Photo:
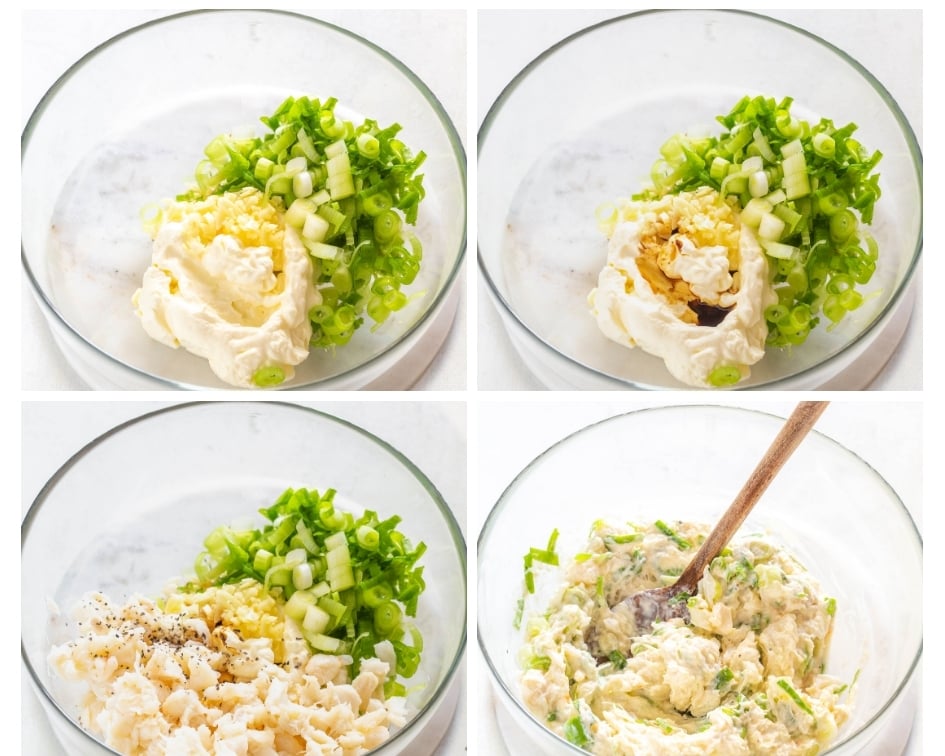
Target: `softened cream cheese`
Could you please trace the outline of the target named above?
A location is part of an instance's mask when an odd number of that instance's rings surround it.
[[[173,348],[181,347],[208,360],[213,373],[228,384],[243,387],[256,387],[255,375],[264,368],[280,371],[286,381],[294,375],[293,367],[307,358],[312,331],[307,311],[321,300],[313,284],[311,260],[295,229],[285,225],[277,211],[254,189],[192,203],[176,203],[158,228],[153,247],[152,261],[132,302],[147,334],[159,342]]]
[[[610,236],[607,261],[589,298],[589,306],[603,335],[627,347],[638,347],[663,359],[672,376],[689,386],[710,386],[710,375],[719,368],[735,370],[742,379],[750,374],[749,366],[762,359],[768,330],[763,312],[778,299],[770,284],[766,258],[752,230],[739,223],[736,211],[710,189],[669,196],[653,202],[631,203],[622,208]]]

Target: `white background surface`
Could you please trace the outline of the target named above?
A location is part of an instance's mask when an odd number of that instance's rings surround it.
[[[467,532],[465,467],[456,461],[466,457],[466,417],[464,404],[460,402],[425,403],[369,401],[356,403],[306,402],[311,406],[350,421],[394,446],[424,472],[450,505],[465,536]],[[23,402],[23,484],[22,515],[51,475],[78,450],[103,432],[126,420],[157,408],[160,404],[136,402]],[[62,756],[62,750],[49,729],[45,715],[34,694],[25,673],[21,671],[22,720],[22,753],[31,756]],[[454,720],[435,756],[459,756],[466,752],[467,699],[464,662],[457,675],[461,691]]]
[[[466,14],[463,10],[346,12],[347,11],[300,11],[346,28],[374,43],[399,59],[420,78],[437,97],[450,117],[468,153],[466,81]],[[24,12],[23,19],[23,56],[22,122],[24,126],[38,102],[60,75],[89,50],[120,32],[156,17],[167,15],[169,11],[58,11]],[[41,311],[36,304],[26,276],[21,274],[23,341],[22,385],[24,389],[74,390],[88,388],[60,354]],[[442,350],[414,387],[432,390],[458,390],[466,387],[466,311],[465,278],[461,275],[456,284],[461,290],[456,318]]]
[[[471,532],[477,539],[483,522],[492,506],[519,471],[550,446],[574,431],[607,417],[646,406],[688,403],[733,404],[787,416],[795,404],[793,399],[774,401],[769,398],[716,398],[690,392],[685,397],[635,394],[621,401],[572,401],[571,397],[556,400],[539,398],[526,403],[481,399],[478,408],[478,439],[479,491],[472,513]],[[888,396],[872,394],[864,401],[834,401],[817,423],[816,429],[849,448],[873,466],[898,493],[922,532],[922,431],[923,405],[915,394],[906,402],[891,403]],[[478,643],[474,641],[474,652],[470,658],[470,678],[475,686],[473,721],[477,723],[473,731],[478,739],[478,749],[472,752],[494,756],[506,756],[507,752],[495,719],[491,686]],[[918,720],[906,756],[921,754],[921,724]],[[580,476],[592,471],[576,471],[576,486]],[[529,544],[523,539],[523,550]],[[758,459],[764,450],[757,450]]]
[[[862,10],[852,11],[766,11],[762,12],[814,33],[843,50],[863,65],[889,90],[909,120],[922,147],[922,81],[915,73],[922,71],[922,17],[920,11],[895,12]],[[481,48],[490,52],[478,57],[477,112],[479,125],[503,89],[528,63],[549,47],[572,33],[623,12],[610,10],[552,11],[540,14],[540,23],[533,12],[480,11],[478,18],[478,36]],[[484,283],[480,280],[478,288],[478,388],[490,390],[544,388],[519,357],[508,337]],[[922,297],[920,286],[914,314],[898,350],[871,386],[875,389],[922,389]],[[922,281],[921,262],[915,280]]]
[[[616,402],[612,396],[476,393],[467,381],[467,347],[481,389],[541,389],[515,355],[486,293],[477,286],[475,267],[464,283],[474,287],[460,301],[458,314],[446,346],[416,388],[461,390],[448,398],[468,401],[470,540],[470,587],[475,586],[475,540],[488,509],[518,470],[561,436],[605,415],[662,400],[635,395]],[[617,11],[515,12],[469,11],[469,24],[478,23],[484,50],[466,49],[465,10],[408,12],[403,23],[393,23],[383,11],[362,11],[345,17],[345,25],[400,57],[439,97],[465,142],[470,163],[469,262],[474,266],[475,227],[475,129],[500,91],[525,64],[560,38]],[[927,404],[920,393],[839,397],[818,426],[871,461],[913,508],[921,505],[922,482],[920,434],[914,423],[924,408],[939,410],[938,383],[928,382],[932,390]],[[875,18],[877,12],[860,10],[848,15],[802,11],[766,12],[819,34],[860,60],[892,93],[907,114],[922,144],[922,84],[907,72],[921,55],[915,20],[906,29]],[[382,416],[359,396],[342,405],[316,405],[342,415],[402,447],[452,501],[467,501],[463,481],[445,482],[457,472],[455,463],[440,467],[464,446],[468,423],[461,403],[440,405],[428,395],[410,395],[412,413],[393,402]],[[146,11],[112,11],[91,17],[68,15],[68,23],[52,23],[62,10],[23,20],[22,124],[46,88],[73,62],[93,45],[130,26],[159,14]],[[113,399],[79,423],[73,415],[39,421],[28,400],[24,404],[22,500],[26,505],[50,473],[86,440],[144,406]],[[107,399],[100,395],[24,394],[15,390],[21,374],[23,390],[85,388],[60,357],[21,274],[22,308],[22,329],[22,370],[14,369],[8,396],[18,415],[20,400]],[[469,618],[470,663],[466,673],[470,694],[469,752],[491,756],[506,754],[492,714],[488,683],[480,664],[473,617]],[[872,388],[922,389],[922,321],[915,317],[899,350]],[[22,754],[59,756],[31,690],[22,683]],[[439,753],[454,756],[466,750],[466,696],[459,703],[461,713]],[[444,58],[427,45],[417,44],[418,33],[436,33],[455,54]],[[794,403],[792,395],[769,396],[772,402],[739,400],[760,408],[787,412]],[[851,400],[880,404],[883,421],[847,402]],[[921,714],[906,755],[921,754]],[[928,483],[941,478],[933,463],[925,468],[926,489],[941,492]],[[444,424],[449,442],[432,444],[432,432]],[[908,402],[902,411],[881,406],[897,397]],[[318,16],[340,23],[342,11],[319,11]],[[466,56],[471,90],[467,128]],[[692,401],[692,395],[673,395],[672,402]],[[937,445],[934,460],[927,444],[926,459],[941,463]],[[476,469],[489,470],[488,478],[477,479]],[[927,430],[926,437],[938,445],[937,436]],[[76,411],[70,402],[56,409]],[[922,313],[921,289],[915,312]],[[13,444],[20,438],[14,423]],[[937,357],[929,351],[930,367]],[[476,345],[475,328],[482,332]]]

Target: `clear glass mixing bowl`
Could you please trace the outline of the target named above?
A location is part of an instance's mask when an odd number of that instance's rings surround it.
[[[68,755],[101,756],[115,753],[77,725],[77,692],[51,672],[46,661],[52,644],[64,642],[60,613],[69,613],[84,593],[100,589],[119,601],[135,593],[156,596],[169,580],[185,574],[202,548],[202,540],[214,527],[252,518],[260,507],[267,506],[287,487],[336,488],[339,505],[356,512],[371,507],[383,518],[397,514],[403,518],[400,528],[414,542],[424,541],[428,548],[422,559],[427,586],[418,607],[417,624],[425,639],[422,660],[409,701],[414,716],[372,755],[431,754],[452,720],[460,692],[458,669],[466,645],[466,546],[456,518],[431,481],[397,449],[351,423],[311,409],[274,402],[217,402],[173,406],[124,423],[89,443],[51,477],[33,503],[22,526],[22,660],[58,741]]]
[[[497,722],[510,754],[537,752],[565,756],[586,753],[552,733],[529,713],[520,700],[518,651],[524,638],[512,623],[523,590],[522,558],[530,546],[543,547],[554,527],[559,530],[558,550],[562,564],[581,550],[593,520],[609,517],[630,521],[687,520],[714,523],[734,497],[784,423],[783,418],[747,409],[694,405],[640,410],[605,419],[564,438],[532,461],[505,490],[485,521],[478,540],[478,638],[495,696]],[[825,754],[879,756],[902,753],[915,714],[919,692],[915,674],[922,652],[922,541],[913,520],[897,494],[869,463],[815,429],[801,444],[744,523],[743,532],[764,531],[796,554],[838,606],[826,671],[848,681],[860,670],[852,716]]]
[[[884,153],[878,169],[883,196],[877,205],[872,230],[881,248],[877,270],[865,291],[873,294],[862,307],[829,332],[822,322],[803,345],[789,350],[770,349],[738,388],[864,388],[885,364],[909,323],[914,297],[910,284],[922,249],[922,156],[912,129],[890,92],[853,58],[818,37],[771,18],[737,10],[644,11],[604,21],[569,36],[532,61],[503,91],[483,121],[478,140],[478,259],[481,278],[522,361],[545,386],[555,389],[687,388],[669,375],[661,359],[614,343],[602,335],[589,311],[586,300],[606,259],[607,241],[596,227],[596,208],[640,190],[665,139],[680,131],[718,133],[717,115],[728,112],[743,95],[793,96],[797,114],[830,117],[837,123],[857,122],[860,142]]]
[[[162,345],[146,336],[130,302],[150,261],[151,243],[141,226],[141,209],[186,189],[207,143],[218,133],[257,126],[259,117],[272,112],[288,95],[335,96],[346,111],[384,123],[401,123],[403,142],[428,154],[423,168],[426,193],[415,229],[424,249],[421,273],[405,292],[415,297],[376,331],[361,327],[351,342],[333,352],[314,351],[282,388],[408,388],[432,361],[447,335],[460,297],[456,280],[466,252],[465,153],[456,129],[433,92],[400,60],[364,39],[336,25],[294,13],[259,10],[193,11],[157,19],[124,32],[86,54],[53,85],[30,117],[22,137],[22,261],[31,289],[58,346],[80,378],[95,389],[227,388],[200,358]]]

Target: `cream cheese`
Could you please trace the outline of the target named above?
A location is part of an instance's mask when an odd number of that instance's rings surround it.
[[[778,300],[769,282],[767,260],[753,232],[742,224],[728,229],[727,239],[737,238],[736,249],[724,244],[708,244],[696,239],[690,227],[675,228],[680,217],[687,218],[703,237],[712,233],[705,226],[713,220],[703,215],[706,202],[715,203],[715,197],[703,193],[694,197],[672,197],[637,209],[634,219],[617,222],[610,239],[606,265],[600,272],[596,289],[589,294],[589,304],[599,328],[606,337],[627,347],[636,347],[663,359],[672,376],[689,386],[708,387],[710,374],[718,367],[734,367],[744,379],[750,374],[749,366],[763,358],[767,331],[764,311]],[[728,311],[716,325],[699,324],[692,302]],[[647,258],[654,236],[663,248]],[[663,289],[653,285],[654,276],[666,284]]]
[[[181,221],[162,223],[154,241],[152,261],[132,302],[146,332],[158,342],[174,348],[180,347],[208,360],[212,371],[224,382],[239,387],[255,387],[254,376],[261,368],[272,367],[282,371],[286,381],[294,375],[293,367],[307,358],[312,331],[307,311],[321,300],[313,282],[311,260],[295,229],[285,226],[281,251],[268,246],[250,244],[233,233],[217,233],[206,243],[197,238],[187,218]]]

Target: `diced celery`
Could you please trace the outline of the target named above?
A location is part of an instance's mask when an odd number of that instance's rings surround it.
[[[253,567],[257,572],[264,573],[270,568],[274,555],[266,549],[260,548],[253,557]]]
[[[308,605],[301,621],[303,628],[310,633],[324,633],[329,627],[332,622],[332,616],[315,604]]]
[[[342,641],[333,637],[319,633],[316,633],[305,636],[314,649],[318,651],[322,651],[328,653],[337,653],[342,645]]]
[[[306,171],[301,171],[293,176],[293,185],[292,183],[293,192],[297,197],[304,198],[310,196],[314,191],[312,176],[310,172]]]
[[[718,181],[723,180],[728,174],[730,163],[731,162],[720,156],[716,156],[713,160],[711,164],[709,173],[712,178]]]
[[[768,240],[761,240],[761,244],[766,253],[773,258],[785,260],[793,258],[798,252],[798,248],[790,245]]]
[[[264,182],[268,180],[273,173],[273,169],[275,164],[272,160],[262,157],[256,163],[253,174],[256,179]]]
[[[758,236],[762,239],[773,241],[778,241],[781,237],[785,228],[785,222],[777,216],[770,212],[764,214],[761,219],[758,229]]]
[[[310,591],[304,590],[297,590],[286,603],[284,610],[286,615],[298,622],[303,620],[309,607],[314,607],[316,604],[316,597]]]
[[[787,158],[793,155],[799,154],[803,154],[803,146],[800,139],[795,139],[784,144],[781,148],[781,153],[784,158]]]
[[[763,198],[753,198],[746,204],[741,213],[741,221],[750,227],[757,228],[759,225],[763,216],[771,212],[772,208],[771,204]]]
[[[297,174],[306,170],[308,166],[308,160],[303,156],[293,158],[285,164],[285,171],[286,175],[293,177]]]
[[[314,583],[311,565],[307,561],[293,567],[292,574],[292,584],[296,590],[304,590],[310,588]]]
[[[327,577],[328,581],[331,586],[333,591],[341,591],[354,587],[355,584],[353,572],[350,563],[345,563],[328,568]]]
[[[305,245],[312,256],[326,260],[335,260],[343,250],[339,247],[319,242],[310,242]]]
[[[760,171],[764,171],[764,162],[762,157],[758,156],[753,156],[745,159],[741,166],[741,173],[745,176],[749,176]]]
[[[330,159],[343,154],[347,155],[347,148],[344,140],[338,140],[326,146],[325,151],[326,156]]]
[[[331,588],[327,581],[321,581],[321,582],[314,584],[309,591],[314,597],[319,598],[328,594],[331,592]]]
[[[749,176],[748,181],[748,189],[752,197],[763,197],[768,194],[768,177],[764,171],[756,171]]]
[[[299,229],[303,227],[308,216],[314,214],[316,207],[315,203],[309,199],[303,198],[297,198],[288,209],[285,214],[285,220],[286,224]]]
[[[321,216],[313,212],[306,217],[302,229],[302,236],[313,242],[323,242],[328,234],[330,227],[330,223]]]
[[[343,616],[347,607],[342,603],[333,599],[327,595],[318,599],[317,605],[337,620]]]

